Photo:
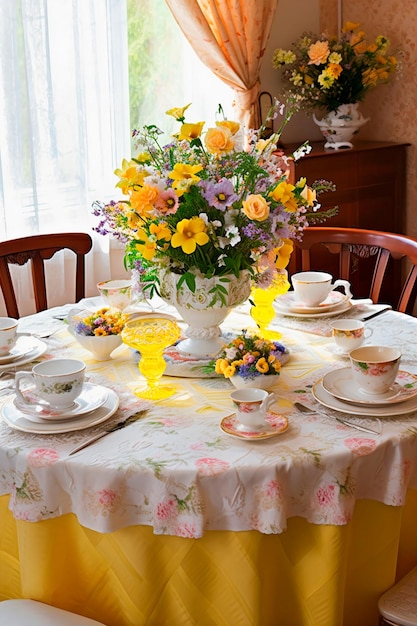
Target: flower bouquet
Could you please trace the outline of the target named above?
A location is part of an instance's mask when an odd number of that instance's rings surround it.
[[[244,330],[241,335],[232,340],[224,349],[220,356],[208,366],[229,380],[237,387],[248,386],[266,388],[275,384],[281,370],[281,362],[286,354],[285,346],[277,341],[270,341],[255,335],[250,335]]]
[[[93,210],[100,219],[96,232],[115,236],[126,245],[125,266],[139,271],[142,290],[151,296],[156,293],[175,307],[188,325],[186,340],[180,344],[179,350],[186,354],[212,356],[222,347],[219,326],[233,307],[248,299],[253,282],[267,287],[271,284],[277,267],[282,267],[281,251],[286,240],[300,238],[304,228],[313,222],[322,221],[336,211],[319,212],[318,194],[334,189],[333,184],[324,180],[315,181],[310,187],[304,177],[293,184],[288,181],[289,160],[276,148],[280,134],[296,109],[290,99],[285,105],[275,102],[265,122],[282,114],[283,120],[279,131],[266,140],[262,138],[265,124],[258,130],[247,131],[234,121],[220,119],[205,131],[205,122],[187,122],[185,116],[190,105],[166,111],[181,125],[169,144],[161,145],[162,131],[153,124],[133,132],[138,153],[135,158],[123,161],[122,168],[114,171],[119,178],[117,185],[124,197],[106,204],[96,202]],[[304,144],[293,156],[297,158],[310,149]]]
[[[205,122],[185,122],[185,114],[190,105],[166,111],[180,123],[179,131],[167,145],[160,145],[161,130],[153,124],[132,132],[138,152],[135,158],[123,161],[121,168],[114,172],[119,178],[117,185],[124,197],[106,204],[95,202],[93,212],[101,219],[95,230],[104,235],[110,234],[126,244],[125,266],[140,271],[143,285],[152,291],[158,288],[160,270],[170,270],[178,276],[178,289],[184,282],[191,291],[195,290],[196,276],[238,276],[242,270],[247,270],[255,281],[264,280],[271,275],[270,262],[279,258],[281,245],[286,238],[300,238],[305,227],[330,215],[319,212],[318,194],[334,189],[332,183],[322,180],[308,186],[305,177],[292,185],[287,179],[288,159],[276,147],[283,128],[296,110],[289,100],[285,106],[276,101],[265,122],[282,114],[283,120],[280,130],[268,139],[260,139],[266,124],[257,131],[249,130],[246,135],[240,124],[221,118],[211,127],[204,131]],[[270,269],[258,274],[259,262],[266,258]],[[292,157],[299,158],[310,149],[304,144]],[[214,299],[222,299],[223,289],[218,289],[212,295]]]
[[[323,109],[329,112],[334,111],[342,105],[357,103],[363,101],[367,93],[379,84],[387,83],[398,69],[397,57],[389,54],[390,42],[384,35],[377,36],[374,41],[368,43],[359,23],[345,22],[340,38],[326,34],[318,35],[307,32],[302,35],[294,45],[292,50],[276,49],[272,61],[274,68],[282,71],[282,77],[288,93],[295,99],[301,108],[310,111],[314,109]]]

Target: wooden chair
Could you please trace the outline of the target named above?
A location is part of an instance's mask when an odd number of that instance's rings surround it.
[[[417,267],[417,240],[401,234],[369,230],[338,227],[309,227],[303,233],[302,242],[295,241],[295,253],[288,272],[314,270],[329,271],[334,277],[352,281],[352,275],[355,271],[359,274],[363,272],[367,273],[369,293],[353,293],[357,297],[369,296],[373,302],[387,301],[400,312],[411,312],[416,295]],[[384,291],[394,295],[395,302],[390,302],[388,298],[381,301]],[[393,265],[405,260],[406,268]],[[366,269],[359,267],[362,260],[366,261]],[[337,254],[337,265],[330,257]]]
[[[92,246],[92,239],[88,233],[73,233],[45,234],[26,237],[0,242],[0,284],[3,294],[8,316],[18,318],[19,310],[9,267],[10,264],[23,265],[30,261],[32,268],[32,278],[35,300],[36,311],[38,312],[48,308],[46,289],[44,260],[51,258],[59,250],[68,249],[72,250],[76,256],[75,297],[78,302],[85,294],[85,256],[90,250]]]

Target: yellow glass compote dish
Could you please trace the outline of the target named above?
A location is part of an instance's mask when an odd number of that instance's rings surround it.
[[[131,320],[125,324],[121,336],[124,343],[140,352],[141,358],[138,364],[139,371],[147,380],[147,388],[137,388],[133,391],[138,397],[153,400],[167,398],[175,393],[175,387],[171,385],[161,385],[160,380],[166,368],[166,362],[163,356],[164,349],[173,344],[180,338],[181,332],[174,318],[160,314],[156,314]]]
[[[273,340],[279,340],[283,335],[277,331],[268,330],[268,327],[274,318],[276,314],[273,304],[274,300],[279,296],[287,292],[290,287],[287,277],[287,272],[284,270],[276,273],[272,282],[268,288],[252,287],[250,297],[254,304],[250,310],[250,314],[260,330],[260,335],[265,338]]]

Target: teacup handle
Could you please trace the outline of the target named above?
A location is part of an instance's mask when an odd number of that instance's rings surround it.
[[[26,380],[33,382],[34,378],[32,373],[26,371],[16,372],[15,379],[15,390],[16,394],[20,401],[24,402],[26,404],[33,404],[22,394],[20,387],[20,383]]]
[[[274,393],[269,393],[268,395],[262,403],[261,407],[263,411],[265,411],[266,412],[270,406],[270,405],[274,403],[276,399]]]
[[[344,288],[345,294],[348,299],[352,298],[351,287],[350,282],[346,280],[341,279],[337,279],[333,284],[331,287],[332,292],[335,289],[340,286]]]
[[[366,339],[370,337],[373,333],[373,329],[369,327],[365,327],[364,330],[364,339]]]

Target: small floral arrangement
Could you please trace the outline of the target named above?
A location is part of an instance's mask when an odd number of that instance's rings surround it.
[[[226,378],[230,378],[235,375],[245,378],[252,379],[262,375],[279,375],[281,368],[280,356],[282,357],[285,351],[285,347],[277,341],[271,341],[260,337],[256,335],[249,335],[244,330],[241,335],[232,340],[225,348],[218,359],[211,364],[215,372],[222,375]]]
[[[291,50],[278,49],[274,52],[272,63],[275,69],[282,70],[282,76],[288,92],[298,101],[299,105],[307,111],[316,108],[324,109],[330,112],[335,110],[341,105],[362,102],[369,90],[382,83],[387,83],[398,68],[397,57],[387,54],[391,42],[381,34],[368,44],[359,23],[348,22],[344,25],[340,38],[335,36],[329,37],[325,34],[319,36],[308,32],[303,34]]]
[[[196,274],[208,277],[234,274],[237,278],[241,270],[249,270],[255,280],[270,269],[280,256],[280,250],[286,240],[300,238],[305,227],[334,214],[335,210],[319,213],[318,194],[335,189],[333,184],[323,179],[308,186],[305,177],[290,185],[287,178],[288,160],[277,147],[281,131],[296,110],[290,99],[285,105],[276,101],[269,113],[267,121],[282,115],[284,119],[278,132],[267,139],[263,138],[265,123],[258,131],[248,130],[246,135],[239,123],[222,118],[205,131],[205,122],[186,122],[185,117],[189,105],[167,111],[181,126],[168,145],[160,145],[161,130],[154,124],[132,132],[138,152],[135,158],[123,161],[121,168],[114,172],[119,178],[117,185],[124,196],[122,200],[93,204],[93,213],[101,219],[95,230],[101,234],[114,236],[126,245],[125,266],[139,270],[144,282],[153,290],[158,281],[158,270],[167,268],[181,276],[178,287],[184,282],[194,293]],[[304,144],[292,157],[298,158],[311,149]]]
[[[126,321],[126,317],[117,309],[113,309],[105,307],[84,317],[74,316],[71,321],[72,328],[76,334],[87,336],[101,336],[116,335],[120,334]]]

